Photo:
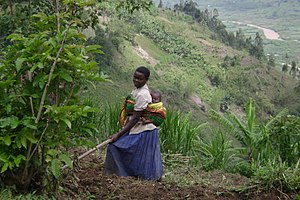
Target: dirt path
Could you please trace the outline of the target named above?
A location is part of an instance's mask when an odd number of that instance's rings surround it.
[[[139,56],[143,59],[147,61],[147,62],[153,66],[157,65],[159,62],[159,61],[150,56],[144,49],[141,48],[143,47],[138,46],[136,47],[134,47],[133,51]]]
[[[281,37],[280,36],[279,33],[278,33],[271,29],[269,29],[259,26],[253,24],[249,24],[236,21],[229,21],[229,22],[241,25],[245,25],[251,27],[257,28],[263,30],[263,32],[266,38],[270,40],[283,40],[279,38]]]

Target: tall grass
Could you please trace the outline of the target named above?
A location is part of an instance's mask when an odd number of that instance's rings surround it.
[[[92,139],[95,142],[100,142],[107,139],[109,136],[115,133],[120,129],[119,124],[119,115],[121,107],[120,105],[116,103],[112,104],[107,104],[103,105],[100,107],[92,97],[89,97],[84,100],[85,105],[87,105],[91,107],[93,107],[95,112],[91,113],[90,112],[87,116],[83,116],[78,120],[76,121],[75,126],[77,126],[78,131],[80,136]],[[88,133],[89,134],[81,135],[81,130],[85,130],[84,132]]]
[[[231,141],[226,138],[223,132],[219,129],[215,134],[215,136],[209,140],[202,140],[199,147],[199,159],[201,160],[202,166],[205,170],[218,169],[224,169],[228,168],[233,165],[235,161],[239,160],[237,156],[236,150],[231,143]]]
[[[282,161],[279,156],[278,158],[270,160],[268,160],[264,166],[259,166],[257,169],[255,175],[254,173],[253,181],[261,187],[263,188],[270,189],[276,188],[281,190],[282,191],[289,192],[293,191],[294,192],[300,189],[300,174],[299,165],[300,159],[299,159],[297,164],[296,164],[291,167],[289,167],[287,163]]]
[[[190,115],[185,115],[177,111],[173,111],[168,109],[166,118],[164,123],[159,127],[160,131],[161,148],[163,153],[174,153],[188,155],[193,155],[196,149],[199,144],[199,140],[201,131],[206,127],[206,123],[198,125],[193,124],[190,119]],[[95,101],[91,98],[85,99],[85,104],[95,108],[95,112],[83,117],[75,123],[79,130],[86,129],[90,131],[84,131],[90,133],[84,137],[92,138],[92,140],[98,143],[106,139],[111,135],[115,133],[120,129],[119,124],[119,118],[121,107],[121,105],[117,103],[107,104],[100,107],[96,105]]]
[[[161,127],[160,132],[161,146],[162,152],[167,153],[178,153],[186,155],[195,155],[195,150],[200,141],[200,134],[202,130],[206,127],[206,123],[198,125],[191,124],[190,115],[183,115],[181,112],[177,111],[168,110],[166,119]]]
[[[121,108],[120,104],[116,103],[112,104],[108,104],[103,107],[99,113],[96,119],[97,123],[96,126],[99,131],[98,137],[103,140],[106,139],[107,139],[107,137],[114,134],[120,129],[119,122],[119,117]]]

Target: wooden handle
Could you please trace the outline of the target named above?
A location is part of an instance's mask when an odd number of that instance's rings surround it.
[[[80,160],[88,155],[92,153],[98,149],[99,149],[104,146],[108,144],[112,141],[111,139],[107,139],[107,140],[97,145],[95,148],[91,149],[88,151],[84,153],[78,157],[78,160]],[[63,170],[67,168],[68,166],[69,165],[64,165],[61,169]],[[72,162],[73,164],[73,161]]]

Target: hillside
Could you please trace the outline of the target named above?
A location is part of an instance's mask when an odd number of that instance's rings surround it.
[[[98,57],[103,72],[109,75],[113,83],[101,83],[96,89],[91,89],[88,93],[100,101],[113,102],[119,102],[121,98],[131,91],[132,86],[131,79],[132,72],[137,66],[142,65],[148,66],[152,72],[150,87],[163,92],[163,100],[170,109],[178,109],[185,113],[191,112],[195,117],[196,121],[207,121],[207,111],[212,108],[216,110],[220,110],[220,105],[224,105],[239,115],[243,115],[243,107],[250,98],[254,98],[258,106],[259,115],[264,118],[277,113],[283,108],[288,107],[295,113],[299,113],[299,104],[296,100],[297,96],[294,91],[297,81],[290,76],[273,68],[251,56],[247,52],[234,49],[218,41],[211,39],[213,34],[206,26],[195,22],[192,18],[183,14],[165,9],[146,14],[140,16],[137,12],[134,17],[121,20],[111,17],[104,21],[102,28],[97,31],[95,38],[90,38],[90,43],[102,44],[105,54]],[[106,40],[98,40],[106,33]]]
[[[265,49],[267,53],[276,55],[277,64],[281,67],[282,63],[290,62],[294,59],[298,64],[300,61],[300,53],[299,49],[300,39],[300,32],[298,20],[300,17],[299,7],[300,9],[300,2],[296,0],[269,0],[265,1],[251,0],[221,0],[199,1],[195,0],[199,9],[203,10],[207,9],[210,10],[217,9],[219,12],[219,18],[223,21],[226,26],[228,31],[235,31],[239,29],[243,30],[245,34],[254,37],[256,32],[260,32],[263,36],[263,32],[258,26],[274,31],[278,34],[280,39],[270,40],[265,37],[264,40]],[[176,1],[162,0],[163,5],[167,7],[173,8],[174,4],[180,4],[180,0]],[[159,0],[155,0],[156,6],[159,2]],[[247,26],[246,24],[254,25],[255,27]],[[238,24],[231,21],[240,22]],[[285,58],[287,54],[290,58]]]
[[[300,181],[300,132],[299,71],[283,72],[264,54],[263,41],[258,32],[254,39],[245,37],[242,32],[228,33],[216,10],[203,12],[198,10],[192,1],[186,1],[184,6],[171,9],[152,7],[149,0],[137,1],[126,0],[118,1],[78,1],[49,1],[21,2],[5,1],[0,7],[3,28],[0,34],[0,69],[1,88],[0,149],[0,199],[200,199],[299,199]],[[133,88],[133,73],[137,66],[147,66],[151,72],[149,83],[150,89],[162,91],[162,99],[167,110],[164,122],[155,129],[133,135],[130,130],[142,112],[135,113],[120,132],[120,111],[124,98]],[[104,164],[110,157],[105,148],[109,142],[116,146],[128,138],[128,143],[141,148],[135,152],[128,150],[128,154],[139,155],[147,160],[143,164],[130,164],[129,173],[137,168],[148,170],[146,165],[156,163],[146,158],[153,158],[147,148],[155,145],[158,161],[162,161],[163,169],[155,181],[140,180],[139,173],[130,174],[139,178],[110,176],[105,173]],[[154,133],[157,140],[153,142],[138,143],[134,140],[144,136],[153,139]],[[145,76],[134,75],[145,83]],[[130,162],[122,152],[119,156]]]

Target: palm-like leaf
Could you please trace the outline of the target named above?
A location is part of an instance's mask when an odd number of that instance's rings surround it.
[[[233,134],[241,143],[243,145],[246,147],[249,159],[252,159],[252,155],[256,148],[257,141],[259,140],[260,136],[260,132],[261,132],[259,127],[255,122],[256,118],[255,111],[255,103],[251,98],[246,106],[246,122],[244,122],[238,118],[235,114],[231,112],[227,117],[223,116],[215,111],[211,111],[211,117],[218,122],[223,126],[227,129],[226,130]]]
[[[287,110],[289,109],[284,109],[280,112],[266,124],[265,127],[268,129],[277,121],[282,117],[287,115],[289,111]]]

